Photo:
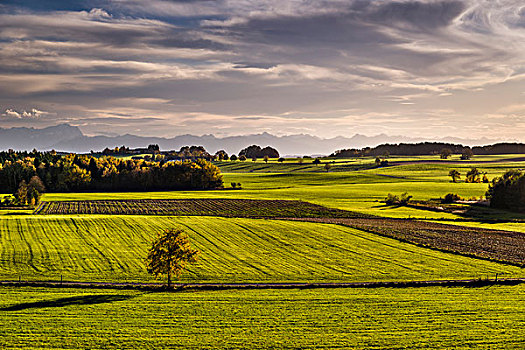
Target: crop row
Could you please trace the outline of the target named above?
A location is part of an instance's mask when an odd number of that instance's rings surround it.
[[[427,249],[393,239],[339,225],[330,225],[284,220],[269,220],[194,216],[190,217],[85,215],[79,216],[21,216],[0,217],[0,280],[60,280],[61,276],[66,280],[78,281],[145,282],[153,281],[153,277],[145,271],[145,257],[156,233],[171,227],[182,227],[189,236],[193,247],[201,251],[199,261],[189,266],[181,279],[188,282],[307,282],[398,281],[477,278],[504,272],[506,277],[524,277],[525,270],[518,267]]]
[[[353,228],[390,237],[428,247],[477,257],[505,262],[525,267],[525,234],[520,232],[497,230],[452,225],[430,222],[376,217],[374,218],[330,218],[322,219],[314,218],[310,219],[306,218],[304,220],[317,222],[342,224]]]
[[[362,217],[363,215],[358,213],[330,208],[306,202],[294,200],[266,200],[232,199],[143,199],[139,200],[110,200],[42,202],[39,207],[35,210],[35,214],[56,214],[61,215],[80,214],[129,215],[158,215],[243,217],[324,217],[335,218]]]

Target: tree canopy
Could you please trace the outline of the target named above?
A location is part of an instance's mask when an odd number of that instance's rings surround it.
[[[449,148],[443,148],[440,153],[440,158],[442,159],[446,159],[451,156],[452,152],[453,151]]]
[[[482,173],[476,168],[474,167],[470,169],[466,174],[465,182],[470,183],[479,183],[480,181],[480,176]]]
[[[13,193],[17,190],[22,180],[29,183],[33,177],[37,176],[44,187],[51,192],[69,192],[89,190],[112,191],[127,191],[198,189],[210,189],[223,187],[222,175],[218,167],[203,159],[181,161],[159,162],[136,159],[123,159],[105,156],[98,158],[92,156],[70,154],[62,156],[48,152],[42,153],[38,152],[22,154],[0,152],[0,187],[4,192]]]
[[[148,253],[147,260],[147,271],[157,277],[163,275],[167,275],[167,284],[169,289],[171,286],[171,278],[173,274],[179,280],[188,263],[196,262],[200,253],[198,250],[192,249],[189,239],[182,229],[168,229],[163,232],[158,234],[151,247]]]
[[[244,149],[243,149],[239,152],[239,156],[244,156],[247,158],[262,158],[266,157],[271,158],[278,158],[280,157],[279,153],[276,149],[269,146],[262,148],[260,146],[256,145],[252,145],[248,147]]]
[[[490,201],[490,207],[497,208],[521,211],[525,211],[525,173],[517,170],[508,170],[506,173],[499,177],[494,178],[490,184],[486,196]]]
[[[448,148],[452,154],[461,154],[463,159],[469,159],[474,155],[514,154],[525,154],[525,144],[521,143],[500,143],[492,145],[470,147],[459,144],[455,144],[440,142],[422,142],[419,143],[382,144],[372,148],[368,147],[357,149],[346,149],[338,150],[329,156],[332,157],[340,157],[345,158],[350,157],[373,156],[382,156],[386,154],[393,155],[439,155],[444,148]]]
[[[455,183],[460,179],[461,175],[461,174],[458,170],[454,169],[451,169],[448,175],[453,179],[451,180]]]

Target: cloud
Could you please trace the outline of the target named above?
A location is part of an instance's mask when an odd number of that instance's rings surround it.
[[[402,28],[423,30],[434,30],[448,26],[465,10],[466,4],[461,1],[429,1],[425,2],[417,1],[393,1],[383,3],[378,5],[369,3],[374,9],[370,11],[368,18],[376,23],[387,26],[394,25]]]
[[[87,14],[88,17],[92,19],[96,19],[100,20],[105,19],[111,19],[113,16],[106,11],[102,9],[98,8],[92,8]],[[85,13],[85,12],[86,11],[82,12]]]
[[[2,117],[10,119],[37,119],[50,113],[43,111],[34,108],[28,111],[24,110],[19,110],[19,111],[9,108],[11,109],[6,109],[5,112],[0,115]]]
[[[76,121],[92,129],[114,126],[124,133],[141,129],[161,133],[198,133],[205,127],[230,132],[269,130],[312,130],[332,136],[333,131],[343,134],[365,130],[420,130],[427,132],[426,125],[435,125],[439,133],[450,130],[436,121],[435,111],[445,111],[467,124],[480,125],[473,133],[483,130],[479,115],[501,115],[521,104],[522,95],[513,91],[525,91],[525,46],[518,44],[525,40],[525,15],[521,1],[427,0],[376,1],[372,0],[150,0],[99,0],[88,2],[55,2],[47,7],[29,1],[4,3],[0,10],[0,106],[37,106],[52,113],[41,119],[31,111],[8,109],[2,114],[4,121],[34,123]],[[518,133],[525,130],[508,125],[508,132]],[[446,124],[458,126],[451,117]],[[523,122],[511,119],[515,127]]]
[[[2,117],[13,118],[21,119],[21,114],[18,112],[12,109],[6,109],[4,113],[3,112]]]

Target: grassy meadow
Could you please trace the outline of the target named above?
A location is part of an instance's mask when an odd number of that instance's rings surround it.
[[[0,289],[0,345],[3,349],[24,348],[46,348],[135,349],[140,348],[267,349],[271,348],[290,349],[346,348],[387,349],[414,348],[447,349],[522,349],[525,345],[525,317],[525,285],[511,287],[495,286],[488,288],[449,288],[439,287],[391,289],[238,290],[167,293],[96,289],[50,289],[23,287],[19,288],[5,287]]]

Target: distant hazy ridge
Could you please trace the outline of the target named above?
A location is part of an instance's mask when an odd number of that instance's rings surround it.
[[[356,134],[350,137],[338,137],[326,139],[304,134],[284,136],[275,136],[267,133],[219,138],[212,135],[195,136],[191,135],[182,135],[171,138],[137,136],[128,134],[119,136],[85,136],[78,127],[65,124],[40,129],[28,128],[23,127],[6,129],[0,128],[0,149],[29,150],[35,148],[39,150],[52,150],[83,153],[93,150],[100,151],[107,147],[111,148],[124,145],[131,148],[145,147],[149,144],[159,144],[160,148],[164,150],[179,149],[183,146],[192,145],[204,146],[210,153],[214,153],[218,150],[223,149],[230,154],[238,152],[249,145],[256,144],[264,147],[268,145],[278,149],[281,155],[295,155],[330,154],[339,149],[353,148],[372,147],[385,143],[414,142],[430,141],[428,139],[399,136],[389,136],[384,134],[373,136],[367,136]],[[484,138],[477,140],[471,140],[449,137],[438,140],[466,145],[485,145],[499,141]]]

